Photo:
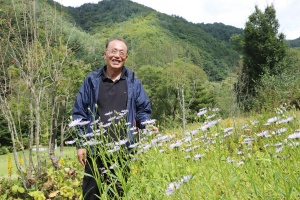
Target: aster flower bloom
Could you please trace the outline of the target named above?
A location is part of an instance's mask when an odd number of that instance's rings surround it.
[[[235,160],[230,158],[229,156],[227,159],[227,163],[228,162],[232,163],[235,162]]]
[[[79,125],[79,123],[81,120],[81,119],[77,119],[75,120],[68,124],[70,125],[67,126],[71,127],[75,127],[74,126]]]
[[[128,147],[130,148],[134,148],[138,146],[139,144],[140,143],[136,143],[132,144]]]
[[[114,113],[111,111],[107,113],[105,113],[106,116],[111,115]]]
[[[107,172],[106,168],[102,167],[104,168],[99,168],[99,170],[100,170],[102,174],[106,174]]]
[[[151,120],[147,120],[141,123],[143,125],[152,125],[157,121],[154,119],[149,119]]]
[[[229,128],[225,128],[223,131],[226,133],[234,129],[232,128],[234,127],[227,127]]]
[[[279,142],[281,143],[274,144],[275,147],[278,147],[283,145],[283,143]]]
[[[288,136],[289,139],[295,139],[300,138],[300,131],[296,131],[295,133]]]
[[[284,127],[279,129],[275,132],[278,134],[279,134],[283,133],[287,131],[287,128]]]
[[[90,121],[81,121],[77,124],[82,126],[86,125],[90,123]]]
[[[173,188],[169,188],[166,190],[166,194],[169,195],[173,194],[175,191],[175,189]]]
[[[196,154],[195,156],[194,154],[194,159],[197,160],[198,160],[206,155],[204,154]]]
[[[113,169],[118,167],[118,165],[116,163],[112,165],[108,168],[110,169]]]
[[[128,123],[126,123],[124,124],[128,126],[132,124],[130,122],[126,122]]]
[[[228,132],[228,133],[224,135],[224,139],[225,138],[231,135],[232,133],[233,132]]]
[[[267,137],[268,136],[268,132],[270,131],[266,130],[256,135],[259,137]]]
[[[75,140],[69,141],[65,141],[65,144],[69,144],[70,145],[76,143],[76,138]]]
[[[182,142],[183,141],[180,140],[176,141],[176,143],[170,145],[170,149],[171,148],[179,147],[182,143]]]
[[[244,153],[242,151],[238,151],[237,154],[238,155],[242,155]]]
[[[215,117],[217,115],[215,114],[208,116],[207,119],[211,119]]]
[[[288,145],[292,147],[296,147],[300,145],[300,142],[290,142]]]
[[[207,109],[206,108],[202,108],[202,110],[201,108],[197,114],[198,118],[199,117],[207,113]]]
[[[102,143],[99,141],[88,141],[86,142],[82,145],[86,146],[90,145],[88,146],[94,146]]]
[[[267,123],[271,123],[275,122],[280,118],[278,117],[274,116],[276,117],[270,118],[267,120]]]
[[[128,113],[128,112],[127,108],[126,110],[122,110],[121,113],[124,114]]]
[[[110,153],[112,153],[120,150],[120,146],[114,146],[114,148],[110,150],[107,151]]]
[[[218,108],[213,108],[212,111],[214,112],[218,112],[222,109]]]
[[[221,121],[221,119],[217,119],[219,120],[215,120],[210,122],[205,123],[205,125],[200,128],[204,131],[213,126],[219,122]]]
[[[114,117],[110,117],[108,120],[109,122],[115,120],[116,118],[116,116],[112,116]]]
[[[173,182],[169,184],[169,188],[179,189],[179,188],[181,184],[180,182]]]
[[[150,144],[146,144],[143,148],[145,150],[147,150],[151,148],[152,146]]]
[[[122,140],[118,141],[120,142],[115,142],[115,145],[119,145],[120,146],[125,144],[129,141],[126,139]]]
[[[181,180],[182,183],[187,182],[194,176],[190,175],[186,175],[188,176],[184,176]]]
[[[286,123],[292,121],[293,121],[294,118],[292,117],[288,117],[288,118],[281,120],[275,123],[278,124]]]
[[[124,117],[120,115],[114,118],[118,120],[123,118]]]
[[[88,133],[82,136],[82,137],[86,138],[87,137],[94,137],[94,133],[90,132],[92,133]]]
[[[242,126],[242,129],[244,129],[248,127],[250,125],[246,124]]]
[[[133,131],[134,131],[138,128],[135,127],[133,127],[128,130]]]
[[[236,164],[239,166],[244,164],[244,161],[240,161]]]
[[[254,125],[258,124],[260,122],[258,121],[251,121],[251,124]]]
[[[283,150],[283,146],[282,146],[278,148],[276,148],[275,152],[278,153],[282,151]]]
[[[112,124],[111,123],[107,123],[103,125],[104,128],[108,127]]]
[[[142,134],[145,135],[149,132],[145,129],[143,129]]]
[[[192,137],[190,136],[188,137],[187,137],[183,140],[186,142],[190,142],[192,139]]]
[[[254,141],[254,138],[245,138],[244,140],[245,142]]]
[[[179,182],[174,182],[170,183],[167,190],[166,189],[166,194],[169,195],[173,194],[177,188],[178,190],[181,185],[182,184],[188,182],[192,177],[192,175],[188,175],[186,176],[185,176],[182,178],[181,179]]]
[[[91,127],[92,126],[100,121],[98,120],[96,120],[90,123]]]

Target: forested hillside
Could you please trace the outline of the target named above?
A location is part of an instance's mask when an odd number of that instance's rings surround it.
[[[185,19],[178,17],[165,15],[145,6],[126,0],[112,0],[110,1],[101,1],[97,4],[85,4],[77,8],[69,7],[65,8],[60,6],[54,2],[50,2],[58,11],[63,10],[67,16],[68,20],[99,40],[104,42],[106,39],[115,36],[124,37],[130,45],[130,50],[134,55],[136,59],[130,63],[132,68],[136,70],[143,65],[163,66],[171,62],[176,58],[184,58],[188,57],[189,61],[204,69],[208,75],[210,80],[218,81],[223,80],[227,77],[229,73],[235,71],[239,58],[239,54],[230,47],[229,39],[232,34],[242,33],[243,30],[222,24],[207,25],[188,23]],[[86,54],[79,53],[78,56],[87,61]],[[91,67],[96,68],[100,66],[96,63]],[[87,40],[87,38],[78,38],[82,40]],[[96,53],[94,57],[100,57]]]
[[[292,40],[288,40],[288,42],[290,46],[290,47],[295,48],[296,47],[300,47],[300,36],[299,38]]]

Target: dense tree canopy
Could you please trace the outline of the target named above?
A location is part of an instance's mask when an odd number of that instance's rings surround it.
[[[244,63],[242,74],[242,79],[239,86],[244,88],[241,89],[242,102],[247,104],[251,103],[251,97],[254,97],[256,95],[255,88],[259,83],[260,79],[263,75],[267,73],[271,74],[279,74],[282,69],[279,64],[285,56],[286,52],[286,48],[285,37],[282,33],[278,33],[279,26],[279,22],[276,18],[276,12],[273,5],[265,7],[265,12],[262,12],[256,5],[254,14],[249,16],[249,21],[246,22],[246,26],[244,30],[244,47],[243,51],[244,55],[243,59]]]

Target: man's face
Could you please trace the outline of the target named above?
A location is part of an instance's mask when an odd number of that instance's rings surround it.
[[[128,56],[127,53],[127,47],[125,43],[121,41],[117,40],[115,40],[110,42],[104,54],[104,58],[107,66],[107,68],[114,69],[121,69],[124,65],[126,61]]]

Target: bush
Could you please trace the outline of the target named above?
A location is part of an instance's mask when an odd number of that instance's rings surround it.
[[[4,155],[8,153],[11,153],[13,150],[14,149],[10,146],[1,146],[0,144],[0,155]]]

